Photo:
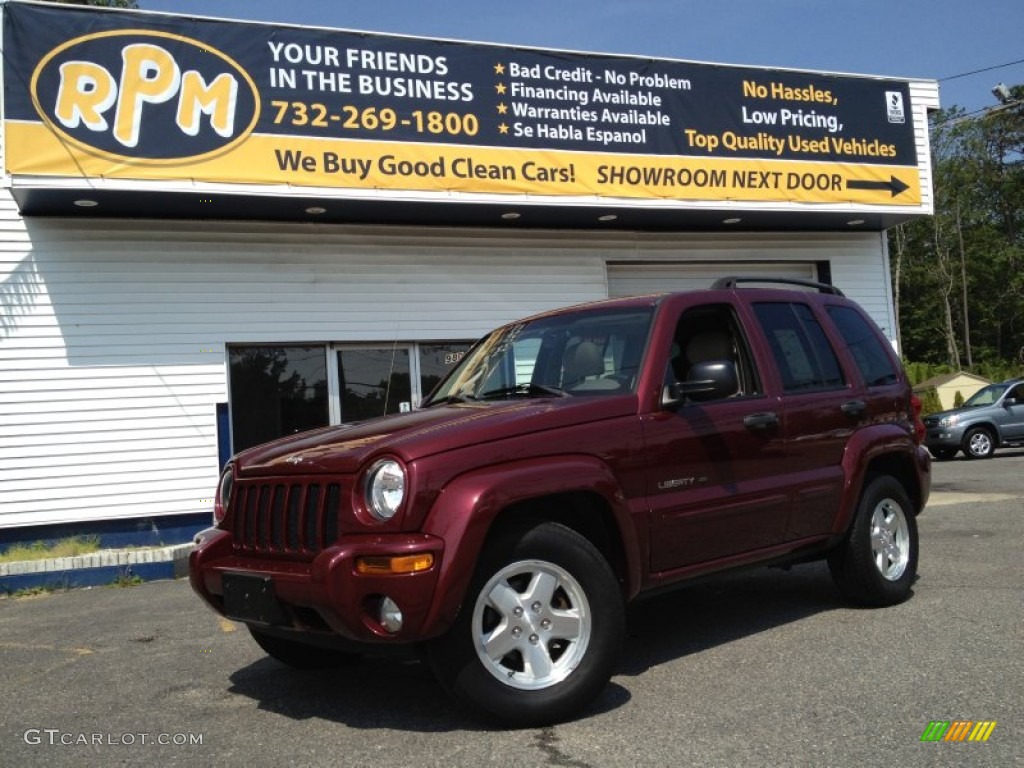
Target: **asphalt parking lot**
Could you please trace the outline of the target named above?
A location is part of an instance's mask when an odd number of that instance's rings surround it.
[[[990,461],[936,463],[933,501],[920,520],[922,547],[919,581],[909,602],[886,610],[853,610],[840,601],[822,564],[803,565],[788,571],[761,569],[695,585],[632,606],[625,656],[611,687],[584,718],[552,728],[521,731],[486,730],[450,703],[425,666],[415,661],[379,660],[328,673],[294,672],[263,656],[243,627],[222,620],[202,606],[185,581],[154,582],[131,588],[99,588],[0,601],[0,764],[23,766],[180,764],[254,767],[288,765],[375,766],[877,766],[1024,765],[1024,451],[1003,451]],[[996,721],[987,742],[921,742],[926,726],[935,721]]]

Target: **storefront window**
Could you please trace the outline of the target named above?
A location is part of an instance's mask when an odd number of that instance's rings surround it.
[[[337,352],[338,372],[341,401],[341,422],[348,423],[400,412],[405,404],[407,410],[412,400],[409,348],[396,346],[387,348],[358,348],[342,349]]]
[[[434,344],[419,344],[420,386],[421,396],[425,398],[448,372],[459,362],[472,345],[468,342],[443,342]]]
[[[462,358],[472,345],[466,341],[419,344],[409,343],[377,347],[312,345],[229,345],[231,450],[235,452],[294,433],[335,423],[349,423],[407,410],[419,403]],[[328,369],[336,363],[338,372]],[[331,390],[333,380],[338,388]]]
[[[325,346],[234,346],[229,348],[229,356],[233,449],[237,451],[290,434],[327,425],[329,421]]]

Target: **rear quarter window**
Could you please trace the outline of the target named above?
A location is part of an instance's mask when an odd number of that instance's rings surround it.
[[[899,380],[899,373],[895,363],[883,340],[868,320],[852,308],[832,305],[825,309],[847,346],[867,386],[880,386],[894,383]]]

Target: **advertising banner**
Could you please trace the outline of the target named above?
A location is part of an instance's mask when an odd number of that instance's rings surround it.
[[[908,84],[904,81],[532,49],[319,29],[17,3],[3,5],[5,171],[11,175],[132,180],[175,180],[345,190],[346,194],[454,193],[528,195],[545,199],[608,198],[641,204],[647,201],[728,201],[757,205],[778,203],[916,206],[922,199]]]

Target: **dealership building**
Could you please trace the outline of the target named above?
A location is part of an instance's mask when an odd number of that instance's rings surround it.
[[[895,224],[933,212],[927,113],[939,107],[936,82],[562,51],[15,1],[3,3],[3,175],[0,197],[0,543],[88,530],[185,538],[207,522],[219,470],[231,452],[296,431],[414,408],[475,339],[496,325],[550,308],[614,296],[702,287],[725,275],[793,277],[832,283],[861,304],[895,344],[896,333],[885,232]]]

